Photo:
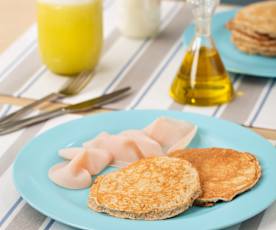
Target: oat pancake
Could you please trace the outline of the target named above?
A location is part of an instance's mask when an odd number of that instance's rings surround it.
[[[232,31],[236,31],[245,34],[243,35],[247,35],[256,39],[259,41],[267,41],[276,40],[276,38],[274,38],[270,36],[267,34],[262,34],[255,31],[247,27],[242,24],[235,23],[234,20],[231,20],[225,25],[228,30]]]
[[[234,36],[231,37],[231,38],[236,47],[240,49],[240,50],[250,54],[258,54],[268,56],[276,56],[276,47],[268,46],[259,46],[255,44],[247,42],[240,38],[238,38]]]
[[[257,54],[267,56],[276,56],[276,1],[267,1],[263,2],[255,3],[247,6],[238,11],[234,18],[225,25],[232,33],[231,39],[234,44],[238,48],[242,51],[251,54]]]
[[[143,159],[133,163],[126,167],[114,172],[98,177],[92,186],[89,195],[88,206],[95,211],[107,213],[113,216],[123,218],[152,220],[163,219],[171,217],[183,212],[191,206],[196,198],[200,196],[201,192],[199,177],[195,168],[187,161],[180,159],[169,157],[152,157]]]
[[[202,195],[196,199],[195,204],[201,206],[212,206],[218,201],[230,201],[237,195],[253,187],[259,179],[261,175],[261,168],[255,156],[248,153],[235,151],[235,150],[219,148],[201,148],[197,149],[191,149],[176,151],[169,155],[190,161],[198,171],[200,178],[202,191]]]
[[[265,40],[261,40],[245,33],[237,30],[233,30],[232,33],[232,37],[240,40],[250,44],[254,45],[258,47],[265,47],[273,49],[274,48],[275,50],[276,46],[276,39]]]
[[[276,1],[262,1],[264,2],[260,2],[252,4],[251,4],[241,9],[236,15],[234,19],[234,23],[237,24],[244,26],[251,30],[262,34],[266,34],[270,36],[275,38],[276,36]]]

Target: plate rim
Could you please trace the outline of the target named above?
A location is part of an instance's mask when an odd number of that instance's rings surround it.
[[[65,222],[62,217],[58,216],[58,217],[53,215],[55,214],[45,211],[45,208],[41,207],[33,202],[29,195],[25,195],[25,191],[22,191],[18,182],[16,178],[16,169],[22,155],[22,153],[27,147],[32,145],[36,141],[45,137],[59,129],[63,129],[68,126],[70,127],[73,123],[77,123],[83,120],[88,122],[92,119],[97,119],[98,116],[109,116],[115,113],[117,114],[122,113],[133,113],[140,112],[144,113],[145,112],[149,113],[153,112],[155,113],[159,113],[165,116],[172,114],[185,114],[189,116],[193,116],[205,119],[209,119],[218,122],[226,123],[226,125],[230,125],[234,127],[234,128],[238,128],[245,131],[258,138],[264,143],[270,143],[259,135],[239,125],[234,123],[227,120],[217,118],[199,114],[194,113],[186,112],[185,113],[176,111],[168,110],[129,110],[127,111],[117,111],[100,114],[96,114],[83,117],[72,120],[56,126],[47,130],[34,138],[25,145],[17,156],[14,162],[13,169],[13,179],[16,189],[27,203],[37,210],[41,213],[55,220],[74,227],[87,229],[85,226],[77,224],[72,221],[66,220]],[[245,217],[241,218],[237,221],[229,221],[223,225],[221,224],[214,227],[219,228],[223,228],[228,227],[241,222],[250,218],[256,215],[270,206],[276,199],[276,193],[274,197],[275,198],[271,198],[270,201],[261,208],[252,212]],[[271,144],[271,148],[276,154],[276,151]]]

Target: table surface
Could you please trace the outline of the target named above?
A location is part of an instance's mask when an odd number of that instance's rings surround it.
[[[16,40],[35,20],[35,4],[36,0],[0,0],[0,53],[4,50]]]
[[[110,106],[110,109],[124,109],[135,108],[142,109],[153,108],[195,112],[211,116],[219,117],[233,121],[240,124],[253,126],[256,131],[271,139],[275,137],[276,121],[276,112],[274,104],[276,97],[276,88],[273,80],[267,79],[248,78],[244,76],[235,76],[235,87],[240,96],[232,103],[228,105],[203,108],[188,106],[181,106],[173,102],[167,95],[168,86],[175,71],[182,58],[183,52],[180,41],[180,37],[184,28],[188,25],[190,15],[186,8],[179,3],[167,3],[163,17],[170,18],[164,24],[161,36],[149,41],[133,41],[120,36],[113,23],[105,24],[105,46],[102,59],[92,82],[83,93],[75,98],[66,100],[53,106],[59,106],[92,97],[133,82],[135,93],[130,99]],[[36,45],[35,16],[35,0],[0,0],[0,116],[12,111],[16,108],[60,88],[68,79],[58,77],[46,70],[42,63],[40,63]],[[21,147],[32,138],[42,132],[61,123],[77,118],[82,115],[68,115],[0,138],[0,229],[56,229],[60,230],[69,228],[48,218],[34,210],[26,203],[22,199],[16,191],[12,181],[12,163]],[[232,230],[257,229],[265,230],[276,229],[276,203],[270,208],[253,218],[231,228]],[[105,21],[114,16],[113,4],[115,0],[105,0]],[[121,54],[123,47],[127,50]],[[159,60],[154,59],[158,54]],[[221,11],[226,7],[220,7]],[[116,57],[120,54],[120,60]],[[142,67],[144,72],[141,74]]]

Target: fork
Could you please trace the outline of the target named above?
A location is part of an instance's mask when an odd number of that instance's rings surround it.
[[[0,126],[0,136],[3,135],[16,131],[22,128],[30,126],[47,120],[52,118],[70,113],[74,113],[85,112],[95,109],[100,108],[104,105],[117,101],[129,95],[131,87],[126,87],[121,89],[120,89],[113,92],[84,101],[83,101],[79,103],[66,106],[47,112],[42,113],[28,118],[9,122],[4,124]]]
[[[91,71],[83,71],[76,77],[72,78],[72,80],[69,80],[67,84],[59,91],[54,93],[49,94],[42,98],[33,102],[26,106],[0,119],[0,126],[4,124],[6,124],[11,121],[13,121],[20,117],[29,113],[35,108],[45,102],[55,101],[67,97],[75,95],[81,91],[90,81],[92,78],[93,74],[91,74]]]

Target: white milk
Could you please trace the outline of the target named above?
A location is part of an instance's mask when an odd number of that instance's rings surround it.
[[[117,5],[118,21],[118,27],[123,35],[130,37],[137,38],[142,38],[151,37],[155,35],[159,31],[160,19],[160,0],[116,0]]]

